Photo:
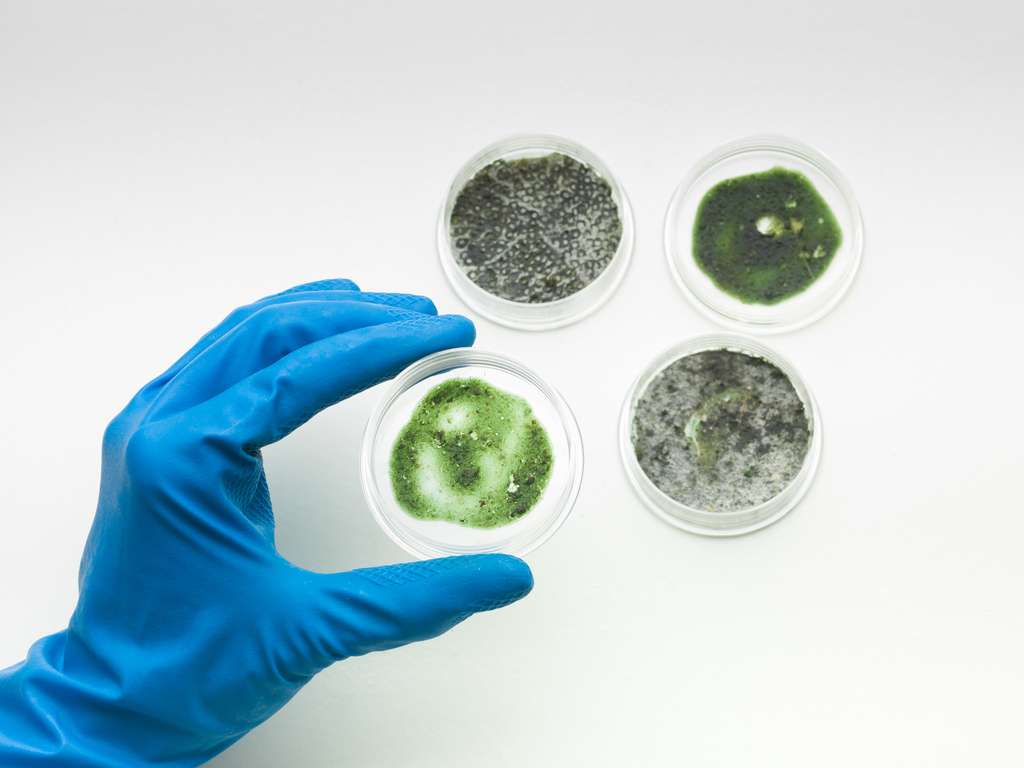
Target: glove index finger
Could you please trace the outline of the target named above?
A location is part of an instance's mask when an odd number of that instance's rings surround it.
[[[475,337],[474,325],[467,319],[457,315],[432,316],[424,314],[398,321],[359,328],[303,346],[195,408],[195,423],[205,433],[222,435],[240,448],[248,450],[259,448],[281,439],[324,408],[391,377],[416,360],[437,351],[471,345]]]
[[[427,297],[413,294],[373,292],[360,292],[350,280],[326,280],[297,286],[235,309],[166,370],[147,384],[139,394],[150,393],[160,389],[188,364],[220,339],[261,309],[271,305],[312,299],[325,300],[336,299],[386,305],[426,314],[437,315],[435,304]]]

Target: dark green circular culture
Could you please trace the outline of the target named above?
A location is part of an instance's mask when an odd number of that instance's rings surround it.
[[[842,243],[842,232],[831,209],[809,180],[801,173],[780,167],[766,171],[728,179],[717,184],[706,193],[698,208],[693,230],[693,255],[698,265],[721,290],[747,304],[776,304],[802,292],[825,272]]]

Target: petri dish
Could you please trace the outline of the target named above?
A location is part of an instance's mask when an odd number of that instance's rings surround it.
[[[437,222],[437,247],[443,271],[458,296],[476,313],[503,326],[524,330],[547,330],[571,324],[594,312],[611,297],[626,275],[634,245],[634,223],[631,207],[623,187],[607,166],[591,151],[569,139],[543,134],[520,134],[501,140],[479,151],[458,172],[449,187]],[[576,214],[567,207],[557,219],[547,218],[542,227],[509,215],[509,202],[501,212],[501,223],[490,227],[479,208],[465,203],[459,212],[476,210],[475,236],[453,236],[453,217],[462,193],[484,176],[478,175],[486,169],[492,171],[504,162],[506,168],[525,167],[516,161],[539,162],[561,157],[570,160],[566,167],[587,175],[583,189],[594,190],[603,204],[598,208],[593,196],[586,211],[607,211],[613,204],[615,216]],[[533,260],[538,252],[530,244],[550,248],[553,254],[570,254],[561,270]],[[570,293],[559,289],[545,290],[543,280],[551,279],[562,285],[562,269],[578,274]],[[505,290],[505,285],[519,285],[522,281],[509,275],[512,266],[523,269],[523,274],[534,276],[528,290]],[[513,199],[514,195],[496,194],[496,186],[480,190],[478,200]],[[615,246],[606,226],[617,218],[622,227]],[[563,175],[554,170],[555,177],[535,187],[544,190],[555,187]],[[494,249],[492,236],[508,247]],[[477,248],[478,257],[468,255],[470,248]]]
[[[796,140],[780,136],[762,135],[731,142],[715,150],[700,160],[679,185],[668,207],[664,227],[664,247],[671,273],[686,298],[706,317],[730,329],[754,334],[770,334],[796,330],[818,320],[837,306],[853,284],[862,260],[864,237],[862,217],[850,185],[838,168],[820,152]],[[741,180],[778,169],[801,175],[828,207],[841,234],[841,241],[822,272],[801,290],[768,303],[741,299],[718,285],[698,263],[695,252],[695,227],[702,201],[723,182]],[[808,248],[808,270],[821,268],[815,259],[816,250]],[[778,221],[771,217],[750,222],[765,234],[774,230],[762,230],[762,223]]]
[[[361,457],[361,477],[364,494],[377,523],[395,543],[417,558],[496,552],[524,555],[547,541],[568,518],[577,500],[583,477],[583,444],[579,427],[571,409],[559,393],[532,370],[503,355],[466,348],[438,352],[413,363],[395,378],[371,414],[364,435]],[[495,527],[474,527],[446,520],[422,519],[405,510],[400,502],[392,478],[392,457],[397,441],[424,397],[448,381],[475,381],[527,404],[534,418],[546,434],[550,448],[550,470],[542,491],[525,513]],[[508,488],[516,489],[514,475]]]
[[[649,510],[671,525],[693,533],[711,536],[734,536],[756,531],[781,519],[801,501],[811,486],[819,463],[823,439],[821,417],[817,403],[796,369],[780,355],[756,339],[735,334],[722,333],[696,337],[667,349],[650,363],[630,387],[621,411],[619,433],[620,455],[630,483]],[[739,353],[755,361],[764,361],[785,375],[799,401],[807,427],[807,442],[799,467],[788,481],[764,501],[746,506],[715,511],[698,505],[686,504],[661,489],[647,473],[637,455],[636,438],[638,406],[653,382],[665,381],[660,375],[679,360],[692,359],[701,353],[721,351]],[[694,415],[682,412],[687,419],[685,436],[680,429],[678,440],[687,440]],[[663,414],[667,419],[674,416]]]

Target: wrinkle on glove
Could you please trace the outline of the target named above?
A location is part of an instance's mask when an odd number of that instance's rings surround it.
[[[473,614],[505,606],[530,592],[533,578],[525,562],[507,555],[476,555],[326,574],[309,572],[285,561],[274,548],[274,518],[259,449],[282,438],[324,408],[391,376],[424,354],[473,344],[473,324],[459,316],[438,316],[431,300],[415,295],[363,292],[346,279],[300,285],[235,310],[162,374],[142,388],[105,431],[99,504],[81,563],[79,601],[67,629],[36,642],[23,662],[0,673],[0,765],[74,768],[181,767],[204,764],[279,709],[316,673],[338,660],[437,636]]]

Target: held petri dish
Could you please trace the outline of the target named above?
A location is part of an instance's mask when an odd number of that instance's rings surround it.
[[[625,191],[607,166],[592,152],[569,139],[548,135],[515,135],[484,148],[461,168],[449,187],[437,224],[437,245],[442,268],[457,294],[473,311],[497,323],[521,330],[546,330],[568,325],[597,310],[621,284],[631,259],[634,239],[633,215]]]
[[[760,334],[778,333],[799,329],[824,316],[836,306],[850,289],[861,263],[864,240],[862,217],[849,183],[835,165],[817,150],[793,139],[767,135],[747,138],[721,146],[699,161],[678,187],[667,210],[664,229],[664,246],[671,273],[684,294],[703,315],[731,329]]]
[[[361,473],[364,495],[379,525],[402,549],[419,558],[495,552],[524,555],[542,544],[565,522],[574,507],[582,483],[583,463],[582,437],[574,414],[559,393],[529,368],[503,355],[466,348],[438,352],[415,362],[394,379],[368,421],[362,446]]]
[[[754,338],[731,334],[712,334],[691,339],[670,348],[654,359],[632,385],[622,407],[619,432],[620,452],[625,471],[635,491],[654,514],[672,525],[693,533],[711,536],[733,536],[752,532],[780,520],[800,502],[814,481],[822,446],[822,423],[817,403],[793,365]]]

